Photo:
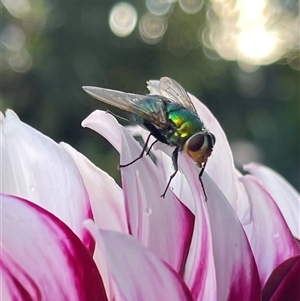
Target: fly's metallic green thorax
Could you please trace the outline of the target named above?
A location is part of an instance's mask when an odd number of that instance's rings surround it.
[[[181,150],[186,141],[192,136],[196,133],[203,131],[204,126],[200,119],[199,119],[198,115],[191,111],[184,108],[180,105],[176,104],[169,104],[167,107],[167,111],[168,119],[176,126],[176,130],[169,139],[170,139],[170,144],[175,145],[179,145]]]
[[[171,176],[162,197],[164,197],[167,191],[172,179],[176,174],[178,170],[178,153],[182,151],[186,152],[196,163],[201,169],[199,177],[206,199],[206,196],[201,178],[203,172],[207,161],[212,152],[215,141],[214,135],[206,129],[198,116],[197,112],[188,94],[180,84],[168,77],[162,77],[157,86],[153,82],[148,85],[161,95],[142,95],[95,87],[82,87],[86,92],[99,100],[132,114],[132,118],[134,122],[140,124],[150,132],[146,143],[140,156],[131,162],[119,167],[125,167],[133,163],[142,158],[146,150],[151,135],[157,139],[150,146],[147,155],[154,144],[159,141],[170,146],[175,147],[172,156],[172,160],[175,171]]]
[[[164,120],[163,124],[157,127],[150,122],[148,120],[134,114],[134,121],[141,124],[152,133],[155,138],[164,143],[174,146],[180,146],[181,150],[185,142],[196,133],[202,131],[204,126],[196,113],[186,109],[182,106],[171,102],[166,98],[161,96],[150,96],[139,102],[139,107],[150,114],[155,114],[163,116]]]

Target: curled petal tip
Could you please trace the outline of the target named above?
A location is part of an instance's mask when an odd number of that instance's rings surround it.
[[[157,80],[150,80],[148,81],[147,82],[147,89],[149,90],[150,94],[151,94],[155,95],[153,94],[160,95],[161,93],[159,87],[159,81]]]
[[[18,116],[13,110],[9,109],[7,109],[5,113],[7,117],[8,116],[11,116],[17,119],[18,120],[20,120]]]

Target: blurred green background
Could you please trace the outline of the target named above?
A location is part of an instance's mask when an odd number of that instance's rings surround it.
[[[71,1],[61,0],[46,1],[40,0],[1,0],[1,111],[12,107],[22,120],[57,141],[65,141],[84,154],[97,165],[108,172],[119,181],[118,155],[104,139],[90,130],[81,128],[80,122],[95,109],[108,109],[105,105],[91,98],[82,91],[81,85],[93,85],[142,94],[147,93],[145,82],[149,79],[158,79],[162,76],[172,77],[209,107],[219,121],[226,133],[233,150],[237,166],[252,161],[259,161],[276,170],[299,190],[299,127],[299,2],[295,0],[215,0],[209,1],[187,0],[177,1],[159,0],[133,1],[127,2],[100,0]]]

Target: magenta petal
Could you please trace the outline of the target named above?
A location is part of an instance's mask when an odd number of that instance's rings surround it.
[[[299,254],[299,248],[297,243],[289,229],[281,213],[270,194],[265,189],[254,176],[249,175],[239,178],[244,185],[248,196],[251,215],[251,223],[243,225],[246,232],[257,263],[262,287],[265,284],[272,271],[283,261],[291,257]]]
[[[166,185],[158,170],[149,157],[145,156],[144,158],[125,168],[121,169],[125,203],[130,232],[133,236],[141,241],[144,245],[148,247],[158,256],[170,264],[177,272],[180,271],[185,262],[192,235],[194,222],[194,217],[188,209],[170,192],[168,192],[165,199],[161,197]],[[130,162],[139,156],[142,150],[138,143],[134,140],[124,128],[119,125],[111,115],[101,111],[94,111],[82,124],[93,129],[105,137],[120,152],[122,164]]]
[[[217,283],[217,301],[237,301],[241,300],[245,301],[260,300],[261,286],[259,281],[259,277],[255,261],[248,240],[236,214],[225,197],[212,180],[205,174],[203,178],[208,197],[207,206],[210,221],[212,237],[214,259]]]
[[[267,282],[263,290],[262,295],[262,301],[300,301],[300,287],[299,283],[300,277],[300,255],[299,255],[285,261],[274,270]]]
[[[4,290],[9,293],[12,298],[16,292],[25,301],[29,295],[32,300],[107,300],[102,281],[96,266],[90,254],[75,234],[63,223],[53,215],[33,203],[16,197],[5,195],[1,195],[1,247],[2,254],[1,259],[1,267],[5,275]]]
[[[113,287],[115,300],[146,301],[168,300],[177,301],[193,300],[189,291],[182,279],[170,266],[153,254],[150,250],[146,248],[131,236],[113,231],[103,230],[98,230],[91,220],[85,224],[97,243],[97,248],[103,248],[101,252],[105,258],[110,276],[113,282]]]
[[[300,239],[300,229],[299,225],[300,207],[300,196],[298,192],[282,177],[277,173],[271,169],[257,163],[251,163],[244,166],[245,171],[247,171],[254,175],[260,180],[262,184],[271,195],[282,213],[286,221],[294,236],[298,239]]]
[[[1,300],[26,300],[30,301],[39,299],[41,293],[39,289],[34,281],[23,269],[23,268],[16,263],[7,252],[5,249],[1,248],[0,272],[1,278],[1,290],[0,294],[1,296]]]

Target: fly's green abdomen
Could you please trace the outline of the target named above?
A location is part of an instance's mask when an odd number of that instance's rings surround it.
[[[174,134],[170,138],[174,144],[181,145],[189,138],[197,132],[201,132],[203,128],[203,124],[195,113],[180,106],[176,104],[171,104],[167,106],[168,119],[176,125],[177,129]]]

